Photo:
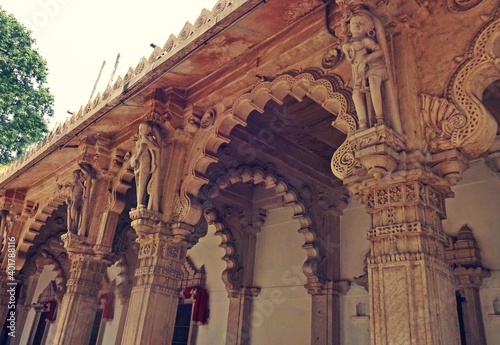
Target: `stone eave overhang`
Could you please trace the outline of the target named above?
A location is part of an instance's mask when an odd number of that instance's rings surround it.
[[[78,156],[77,147],[82,134],[89,133],[96,124],[105,117],[120,112],[126,105],[124,104],[140,94],[143,98],[155,88],[154,84],[165,78],[177,65],[190,59],[201,50],[211,45],[211,41],[215,38],[226,34],[227,29],[243,19],[249,14],[268,2],[264,0],[238,0],[231,2],[220,0],[211,11],[203,10],[194,25],[187,23],[178,37],[171,35],[163,47],[156,47],[148,59],[143,57],[135,68],[130,68],[124,77],[119,76],[113,84],[109,84],[103,92],[99,92],[96,96],[55,129],[41,142],[30,148],[26,154],[15,161],[0,172],[0,189],[6,190],[10,189],[29,188],[38,181],[44,180],[45,176],[53,174],[54,170],[60,169],[62,165],[56,167],[49,162],[45,163],[50,157],[62,155],[59,159],[66,162]],[[289,2],[275,2],[274,11],[285,9],[296,10],[296,14],[291,15],[288,24],[301,16],[322,5],[322,1],[312,2],[316,7],[311,7],[311,1],[299,11],[295,9],[300,6],[300,0]],[[255,38],[254,44],[259,44],[280,31],[284,28],[277,25],[272,28],[266,28],[265,36]],[[213,73],[225,66],[215,64],[209,73]],[[133,113],[130,118],[140,118],[146,113]],[[189,80],[186,86],[191,86],[193,81]],[[33,168],[40,168],[37,172]],[[303,9],[308,6],[307,10]]]

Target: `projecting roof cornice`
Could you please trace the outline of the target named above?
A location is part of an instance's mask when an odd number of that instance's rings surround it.
[[[50,156],[57,156],[60,150],[64,151],[65,160],[76,159],[77,154],[68,155],[68,149],[76,147],[83,136],[100,132],[112,137],[127,125],[134,123],[149,113],[148,102],[144,102],[154,90],[174,88],[185,89],[193,86],[251,48],[268,39],[315,8],[321,6],[321,2],[311,1],[305,6],[287,14],[278,20],[282,23],[257,29],[253,32],[241,32],[248,29],[237,27],[245,17],[267,4],[265,0],[219,0],[212,10],[203,10],[194,24],[187,22],[178,36],[171,35],[162,47],[156,46],[150,56],[141,58],[136,67],[130,67],[124,76],[120,76],[92,99],[46,136],[44,140],[34,145],[22,156],[0,172],[0,188],[19,188],[12,181],[34,167],[38,167]],[[284,9],[293,8],[293,3],[277,4],[273,5]],[[48,163],[40,169],[54,170],[60,168]],[[231,38],[242,36],[238,43],[231,43]],[[225,51],[222,57],[216,50],[222,46]],[[231,44],[242,44],[246,46],[231,49]]]

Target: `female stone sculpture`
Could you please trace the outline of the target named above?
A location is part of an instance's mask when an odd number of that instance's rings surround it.
[[[349,31],[347,39],[341,49],[352,66],[353,86],[353,99],[359,122],[359,128],[363,129],[367,128],[368,118],[372,106],[375,113],[377,124],[383,124],[383,118],[382,95],[381,91],[382,83],[387,79],[387,70],[383,52],[376,40],[376,34],[374,21],[369,14],[362,12],[357,12],[352,15],[348,24]],[[368,92],[371,97],[366,97]]]
[[[130,160],[131,167],[134,169],[137,191],[137,208],[146,208],[147,201],[147,208],[154,211],[158,211],[158,192],[155,187],[158,179],[158,168],[160,156],[160,146],[157,137],[154,132],[152,127],[146,123],[140,123],[138,130],[138,138],[136,144],[136,149]]]
[[[77,235],[81,220],[84,202],[84,197],[86,188],[84,182],[82,170],[78,169],[73,171],[73,183],[70,188],[70,194],[67,201],[68,205],[67,218],[68,227],[68,231]]]

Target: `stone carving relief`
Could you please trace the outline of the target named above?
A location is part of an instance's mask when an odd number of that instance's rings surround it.
[[[69,195],[67,199],[68,211],[67,219],[68,225],[68,231],[75,234],[86,236],[89,218],[88,209],[91,202],[91,191],[93,186],[94,172],[91,166],[87,164],[80,164],[81,169],[73,170],[73,181],[69,186]]]
[[[131,155],[130,152],[122,153],[117,150],[114,154],[112,170],[116,175],[109,191],[108,200],[106,205],[106,209],[116,213],[121,213],[125,206],[125,196],[127,192],[132,185],[132,181],[134,176],[129,160]]]
[[[140,123],[138,130],[138,134],[134,152],[130,160],[130,164],[134,171],[136,180],[137,194],[137,209],[144,208],[157,212],[159,211],[159,176],[161,168],[161,136],[159,131],[152,123]]]
[[[13,226],[14,222],[15,215],[11,214],[10,212],[6,210],[2,210],[1,212],[0,210],[0,252],[3,252],[3,249],[9,235]]]
[[[498,48],[499,41],[498,34],[500,30],[500,11],[497,11],[490,21],[482,28],[477,35],[467,55],[467,59],[463,61],[451,80],[449,84],[446,96],[465,117],[464,121],[456,121],[452,138],[454,146],[470,157],[475,157],[485,152],[495,139],[497,128],[496,121],[483,104],[477,95],[482,95],[487,86],[495,80],[500,79],[500,74]],[[470,1],[464,1],[459,3],[470,3]]]
[[[366,129],[369,118],[369,113],[373,110],[376,120],[376,124],[383,124],[382,84],[387,78],[387,67],[384,58],[384,53],[381,47],[377,42],[377,35],[375,29],[375,25],[371,15],[365,12],[354,12],[350,18],[348,24],[349,31],[347,40],[342,46],[342,50],[352,68],[353,92],[353,97],[359,122],[359,129]]]
[[[327,51],[323,57],[322,62],[322,67],[326,69],[332,69],[336,67],[343,57],[342,50],[337,47],[333,47]]]
[[[343,54],[351,65],[353,90],[352,95],[359,123],[360,130],[385,123],[397,132],[402,133],[400,119],[397,110],[392,74],[391,73],[390,62],[384,27],[374,14],[359,5],[349,8],[343,4],[342,27],[344,31],[340,35],[343,40],[341,47]]]
[[[426,128],[425,135],[428,146],[427,148],[431,153],[458,147],[459,143],[458,138],[459,131],[467,124],[467,117],[457,109],[454,104],[445,99],[423,94],[420,96],[421,112],[421,116],[424,122]]]

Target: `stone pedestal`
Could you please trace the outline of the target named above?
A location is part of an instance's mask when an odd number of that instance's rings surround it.
[[[244,287],[230,296],[230,300],[228,318],[226,338],[226,345],[250,345],[252,316],[254,299],[259,293],[261,289],[254,287]]]
[[[173,242],[173,236],[158,232],[144,235],[140,233],[137,241],[140,246],[134,285],[132,289],[122,341],[122,345],[163,344],[170,344],[172,339],[174,329],[175,319],[179,298],[179,284],[182,274],[182,265],[185,259],[187,248],[184,242]]]
[[[69,233],[61,237],[68,252],[71,263],[70,276],[67,283],[67,290],[63,298],[58,312],[54,342],[57,345],[64,345],[68,344],[77,345],[87,345],[89,341],[97,307],[98,307],[97,299],[102,279],[106,271],[109,262],[101,257],[94,255],[92,248],[85,244],[85,238],[74,234]]]

